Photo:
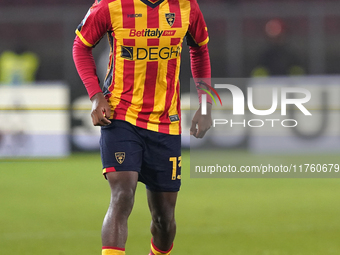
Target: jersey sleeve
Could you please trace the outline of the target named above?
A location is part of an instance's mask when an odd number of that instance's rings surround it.
[[[99,84],[99,80],[96,74],[96,67],[94,59],[92,53],[92,48],[87,46],[81,42],[79,37],[76,37],[74,41],[73,48],[73,57],[76,68],[81,79],[87,91],[90,98],[92,98],[96,94],[102,91]]]
[[[76,30],[76,34],[85,45],[89,47],[94,47],[107,32],[112,30],[112,27],[110,19],[110,15],[108,5],[105,0],[96,0],[90,8],[82,21],[78,26]]]
[[[203,15],[196,1],[197,0],[193,0],[192,2],[191,0],[191,7],[190,16],[189,27],[186,35],[187,43],[189,46],[196,47],[202,46],[208,43],[209,39],[207,28]]]

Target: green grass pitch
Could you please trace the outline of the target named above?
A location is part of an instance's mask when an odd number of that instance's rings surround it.
[[[173,255],[205,255],[210,254],[227,255],[311,255],[340,254],[340,179],[194,179],[189,177],[189,152],[183,152],[182,188],[179,195],[176,213],[177,221],[177,234],[173,251]],[[76,154],[64,159],[24,160],[0,160],[0,255],[90,255],[101,254],[100,228],[109,202],[109,188],[102,176],[100,158],[98,154]],[[149,230],[150,218],[147,206],[144,186],[140,183],[137,190],[135,206],[129,221],[129,236],[126,249],[128,255],[147,255],[149,250],[150,236]],[[243,152],[231,152],[234,159],[251,161],[256,156]],[[283,161],[293,163],[296,157],[281,156]],[[339,163],[339,155],[329,156],[333,163]],[[313,155],[308,158],[316,160],[317,156]]]

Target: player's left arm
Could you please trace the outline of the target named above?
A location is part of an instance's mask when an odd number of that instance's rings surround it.
[[[211,71],[210,59],[209,52],[207,44],[209,40],[209,38],[205,21],[196,1],[192,1],[190,19],[190,23],[186,37],[190,52],[191,68],[193,77],[196,84],[201,78],[210,85]],[[207,114],[202,116],[201,111],[201,105],[196,112],[192,120],[192,124],[190,130],[190,134],[197,138],[203,138],[206,133],[210,128],[212,124],[211,112],[212,106],[210,97],[207,97]],[[203,90],[197,89],[198,94],[199,98],[199,103],[201,104],[201,97],[204,92]]]

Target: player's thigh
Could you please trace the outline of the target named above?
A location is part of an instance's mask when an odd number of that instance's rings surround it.
[[[147,189],[147,196],[149,208],[153,219],[155,219],[158,221],[168,222],[174,219],[175,208],[177,199],[177,196],[178,192],[158,192]]]
[[[103,167],[103,174],[105,175],[109,172],[114,172],[131,171],[140,172],[141,168],[143,153],[143,145],[138,134],[135,129],[131,124],[124,121],[116,120],[112,120],[112,122],[110,125],[102,127],[101,129],[100,148]]]
[[[139,174],[141,167],[143,151],[143,147],[140,138],[135,129],[131,124],[124,121],[112,120],[111,124],[101,128],[101,134],[100,145],[103,168],[103,173],[110,185],[112,203],[121,203],[121,208],[131,208],[133,202]]]
[[[107,215],[107,219],[110,220],[114,219],[117,221],[122,220],[126,220],[129,216],[132,210],[134,204],[134,200],[135,194],[138,178],[138,172],[132,171],[123,171],[121,172],[109,172],[105,175],[108,181],[111,189],[111,199],[109,208],[109,212]]]
[[[138,180],[138,172],[134,171],[122,171],[120,172],[110,172],[106,173],[106,177],[109,183],[111,190],[113,196],[119,196],[121,192],[122,193],[126,193],[126,196],[131,196],[133,197],[135,192]]]

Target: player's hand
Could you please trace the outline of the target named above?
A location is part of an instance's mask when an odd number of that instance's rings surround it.
[[[110,124],[112,122],[109,120],[111,113],[111,109],[108,103],[103,94],[104,93],[97,93],[91,98],[92,104],[92,108],[91,113],[92,121],[94,126],[105,126]]]
[[[203,138],[205,134],[210,128],[212,124],[211,111],[212,105],[209,103],[207,103],[207,115],[202,115],[201,112],[201,105],[199,108],[196,112],[192,120],[192,124],[190,130],[190,135],[192,135],[197,138]]]

